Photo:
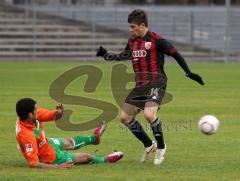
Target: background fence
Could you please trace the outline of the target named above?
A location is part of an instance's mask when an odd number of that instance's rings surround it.
[[[95,56],[96,50],[99,45],[103,45],[111,51],[120,51],[125,47],[129,34],[127,20],[127,16],[130,11],[136,8],[145,9],[149,16],[149,23],[150,29],[162,35],[173,42],[182,54],[190,60],[207,61],[240,61],[240,11],[239,7],[231,7],[228,12],[224,6],[164,6],[146,5],[144,6],[116,4],[111,3],[106,5],[101,0],[96,3],[89,1],[83,1],[77,3],[73,1],[42,1],[38,3],[26,0],[16,4],[6,3],[2,3],[0,10],[0,59],[7,59],[75,59],[79,60],[88,59],[96,60]]]

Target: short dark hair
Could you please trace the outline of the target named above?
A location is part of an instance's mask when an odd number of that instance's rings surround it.
[[[132,11],[128,16],[128,23],[134,23],[140,25],[142,23],[144,23],[147,28],[148,26],[148,20],[146,12],[140,9],[136,9]]]
[[[23,98],[19,100],[18,100],[16,104],[16,112],[19,117],[22,121],[25,121],[28,117],[29,113],[33,113],[35,109],[35,107],[36,101],[31,98]]]

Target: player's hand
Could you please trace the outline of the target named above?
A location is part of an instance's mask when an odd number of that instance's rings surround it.
[[[201,77],[197,74],[190,72],[192,73],[188,73],[186,76],[195,81],[202,85],[204,85],[204,83]]]
[[[63,104],[62,103],[58,103],[56,106],[56,109],[64,110]]]
[[[101,56],[99,57],[104,57],[107,52],[107,50],[101,46],[100,46],[98,50],[97,51],[96,56],[98,57]]]
[[[64,110],[64,108],[62,104],[60,103],[59,102],[56,106],[55,120],[57,120],[61,118],[63,114]]]
[[[73,163],[62,163],[64,164],[56,165],[56,168],[61,168],[70,169],[73,165]]]

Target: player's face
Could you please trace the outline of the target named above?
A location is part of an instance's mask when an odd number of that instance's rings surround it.
[[[145,26],[143,23],[139,25],[134,23],[131,23],[129,24],[130,30],[131,35],[138,37],[143,35],[143,33],[146,27]]]
[[[30,122],[35,123],[36,121],[37,105],[35,103],[35,108],[33,112],[34,113],[29,113],[29,116]]]

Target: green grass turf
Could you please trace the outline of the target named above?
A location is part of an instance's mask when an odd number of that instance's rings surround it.
[[[79,65],[90,64],[87,62],[0,62],[0,136],[1,140],[0,145],[0,180],[97,180],[210,180],[239,180],[240,172],[240,158],[239,154],[240,146],[240,125],[239,121],[240,89],[240,64],[215,64],[211,63],[195,64],[189,64],[193,71],[202,75],[206,83],[204,87],[197,84],[184,76],[184,73],[176,63],[166,64],[165,69],[169,79],[168,84],[168,90],[174,97],[173,101],[163,106],[158,114],[166,126],[165,133],[165,138],[167,146],[167,152],[166,159],[162,165],[158,166],[153,165],[153,159],[143,164],[139,162],[141,156],[143,151],[143,147],[130,132],[123,128],[119,121],[119,117],[108,124],[107,130],[103,136],[101,145],[84,147],[80,151],[94,154],[97,149],[96,155],[105,155],[115,150],[122,150],[125,154],[124,158],[118,163],[114,164],[89,165],[75,166],[69,170],[55,170],[33,169],[28,168],[27,163],[16,148],[15,133],[15,124],[16,120],[15,109],[15,102],[22,97],[32,97],[37,100],[39,106],[53,109],[56,103],[48,94],[49,85],[63,72]],[[111,69],[114,63],[101,63],[91,62],[104,72],[104,78],[96,92],[89,94],[89,97],[93,97],[116,104],[111,94],[110,81],[110,75]],[[215,115],[220,119],[221,123],[219,131],[215,135],[209,136],[201,134],[197,128],[197,121],[201,116],[206,114],[211,114]],[[44,126],[47,137],[66,137],[76,135],[92,134],[92,130],[83,132],[71,131],[66,132],[58,129],[54,123],[45,123]],[[99,110],[92,109],[78,106],[64,105],[76,111],[71,120],[89,120],[95,117],[99,114]],[[66,91],[77,96],[82,92],[83,78],[78,81],[74,81]],[[137,118],[145,125],[147,125],[141,113]],[[129,68],[131,72],[131,65],[127,64]],[[149,136],[153,134],[148,130]],[[87,95],[87,93],[81,93]]]

